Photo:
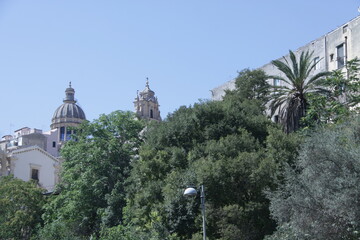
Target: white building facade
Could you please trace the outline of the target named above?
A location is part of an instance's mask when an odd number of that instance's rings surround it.
[[[75,91],[70,85],[65,91],[65,98],[60,106],[55,111],[52,119],[51,130],[44,132],[42,130],[26,127],[16,130],[13,135],[9,135],[3,136],[0,140],[0,176],[6,176],[11,174],[15,177],[26,181],[33,180],[37,182],[39,186],[51,193],[59,180],[59,173],[62,160],[60,154],[60,150],[64,143],[69,140],[74,132],[73,128],[79,125],[82,121],[86,120],[84,112],[81,107],[77,105],[74,97]]]
[[[37,146],[32,146],[30,147],[22,148],[12,151],[9,156],[11,160],[10,170],[10,174],[17,178],[21,179],[25,181],[33,180],[37,182],[39,186],[45,189],[49,192],[52,192],[59,179],[58,176],[59,176],[60,160],[54,157],[45,151],[41,148]]]

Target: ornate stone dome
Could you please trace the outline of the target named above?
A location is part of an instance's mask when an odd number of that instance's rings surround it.
[[[51,129],[66,125],[69,126],[75,126],[79,124],[84,120],[86,119],[85,113],[84,112],[81,107],[76,104],[76,101],[74,97],[75,93],[75,91],[71,86],[71,82],[65,92],[66,96],[64,100],[63,99],[63,104],[57,108],[53,115],[51,127]]]

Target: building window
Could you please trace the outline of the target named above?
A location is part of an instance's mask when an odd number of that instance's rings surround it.
[[[55,148],[56,146],[56,142],[54,140],[52,143],[52,147]]]
[[[65,127],[61,127],[60,130],[60,141],[64,141],[65,139]]]
[[[72,134],[71,129],[67,128],[66,135],[66,139],[68,142],[71,138],[71,132]]]
[[[151,108],[150,113],[150,118],[153,118],[153,110]]]
[[[39,179],[39,169],[31,169],[31,179],[37,181],[38,183]]]
[[[334,54],[330,54],[330,62],[334,61]]]
[[[344,44],[342,44],[337,47],[337,66],[338,68],[342,68],[345,64],[345,59],[344,48]]]
[[[314,70],[320,69],[320,58],[319,57],[315,57],[314,60]]]

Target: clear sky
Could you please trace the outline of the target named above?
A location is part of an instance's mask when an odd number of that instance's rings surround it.
[[[144,89],[147,77],[160,102],[161,114],[163,118],[183,105],[189,106],[201,99],[210,99],[210,90],[236,77],[237,72],[245,68],[256,68],[286,54],[289,49],[294,50],[325,34],[359,15],[360,0],[304,0],[300,1],[286,0],[95,0],[0,0],[0,79],[1,83],[0,104],[0,137],[22,127],[28,127],[48,130],[54,110],[63,103],[64,92],[70,81],[76,92],[75,96],[86,114],[88,120],[93,120],[103,113],[107,114],[116,110],[133,110],[133,103],[137,90]]]

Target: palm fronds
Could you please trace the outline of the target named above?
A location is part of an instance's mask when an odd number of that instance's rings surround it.
[[[290,133],[288,132],[296,131],[300,126],[300,119],[305,116],[307,107],[307,96],[310,92],[315,93],[325,92],[326,90],[319,87],[319,80],[331,73],[327,72],[321,72],[311,76],[311,74],[319,60],[317,61],[313,61],[313,53],[308,51],[301,53],[298,60],[294,52],[289,51],[289,58],[283,57],[283,60],[275,60],[271,63],[279,69],[285,76],[285,77],[276,76],[272,77],[278,79],[285,84],[281,86],[274,86],[273,89],[274,92],[271,97],[270,103],[271,117],[277,112],[279,114],[280,120],[284,127],[285,132]]]

